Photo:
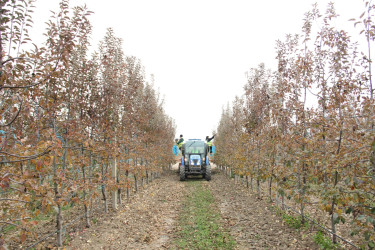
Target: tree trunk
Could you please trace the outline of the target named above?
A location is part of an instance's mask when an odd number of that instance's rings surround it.
[[[63,234],[62,219],[63,221],[62,215],[61,206],[59,203],[57,206],[57,218],[56,216],[57,222],[57,244],[60,248],[63,244]]]
[[[105,213],[108,213],[108,204],[106,192],[106,188],[105,181],[106,181],[105,176],[106,173],[105,168],[107,168],[106,163],[105,165],[103,161],[102,166],[102,193],[104,204],[104,209]]]
[[[62,214],[60,202],[61,195],[59,193],[58,184],[55,179],[54,183],[55,201],[57,205],[56,225],[57,227],[57,246],[61,247],[63,245],[63,241],[62,218]],[[58,175],[57,174],[56,155],[54,152],[53,157],[53,162],[54,176]]]
[[[304,210],[304,201],[303,203],[304,197],[304,190],[302,181],[301,176],[301,171],[304,171],[302,170],[300,171],[298,171],[298,181],[299,197],[300,206],[301,220],[301,224],[303,224],[305,223]]]
[[[134,180],[135,188],[135,192],[138,192],[138,187],[137,178],[136,174],[134,174],[134,178],[135,182]]]
[[[272,183],[273,177],[271,176],[269,180],[269,196],[271,203],[273,201],[272,198]]]
[[[90,218],[90,212],[87,204],[89,203],[85,202],[84,207],[85,214],[85,218],[86,228],[90,228],[91,227]]]
[[[130,171],[126,170],[126,195],[128,200],[130,196],[129,181],[129,172]]]
[[[116,182],[119,187],[117,190],[118,204],[120,205],[122,204],[122,200],[121,193],[122,193],[122,189],[121,187],[123,186],[119,186],[120,184],[120,178],[118,173],[116,180]]]
[[[87,203],[88,205],[88,203],[86,199],[87,194],[86,189],[86,175],[85,168],[86,167],[82,166],[83,179],[84,183],[83,194],[84,206],[85,216],[86,228],[89,228],[91,226],[90,222],[90,218],[89,211]]]
[[[372,165],[372,169],[373,175],[371,176],[375,176],[375,139],[374,139],[371,146],[372,149],[370,159]]]
[[[108,213],[108,203],[106,193],[106,186],[104,185],[102,185],[102,192],[104,204],[104,209],[105,213]]]
[[[121,189],[118,189],[118,197],[117,195],[118,199],[118,204],[121,205],[122,203],[121,193]]]
[[[334,216],[335,214],[335,208],[336,196],[334,195],[332,200],[331,211],[331,230],[333,234],[332,235],[332,241],[335,245],[337,243],[336,228],[335,224],[336,224]],[[339,172],[335,171],[335,176],[334,187],[336,187],[338,180],[338,173]]]
[[[112,178],[114,179],[114,183],[117,183],[117,164],[116,157],[112,162]],[[115,210],[117,210],[117,197],[118,191],[116,187],[112,192],[112,208]]]
[[[94,157],[91,151],[90,152],[90,165],[88,173],[89,177],[93,176],[92,175],[92,171],[95,165],[95,160],[93,159]],[[89,205],[89,210],[92,210],[93,208],[93,200],[91,195],[90,194]],[[89,184],[90,188],[89,190],[92,195],[93,190],[92,189],[93,187],[91,186],[92,182],[91,183],[91,178],[89,178]]]
[[[90,219],[88,205],[87,205],[88,203],[86,199],[87,195],[86,186],[86,182],[87,182],[85,166],[82,163],[81,171],[82,169],[83,181],[84,185],[83,186],[83,196],[84,206],[85,216],[86,228],[88,228],[91,226],[90,223]],[[84,156],[84,152],[83,145],[81,145],[81,158],[82,160]],[[90,156],[90,162],[91,160],[91,154]]]

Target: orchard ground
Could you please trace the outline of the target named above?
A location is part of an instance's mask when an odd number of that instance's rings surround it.
[[[212,248],[239,249],[319,249],[310,236],[308,231],[299,231],[288,227],[276,213],[272,204],[266,199],[260,200],[243,188],[234,185],[232,180],[214,168],[212,180],[208,182],[200,178],[190,178],[186,181],[180,182],[176,171],[178,165],[174,165],[172,171],[166,173],[160,178],[155,180],[143,190],[137,193],[135,197],[118,211],[102,217],[90,228],[70,235],[71,240],[66,247],[70,249],[167,249],[193,248],[192,243],[196,249]],[[209,212],[204,219],[199,219],[200,214],[193,213],[199,209],[200,213],[205,213],[203,206],[207,206]]]

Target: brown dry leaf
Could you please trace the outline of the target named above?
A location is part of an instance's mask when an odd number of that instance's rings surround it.
[[[21,232],[20,236],[20,240],[22,243],[26,241],[27,236],[26,236],[25,232]]]

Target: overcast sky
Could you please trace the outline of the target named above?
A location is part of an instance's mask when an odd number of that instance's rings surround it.
[[[123,49],[125,54],[135,56],[141,60],[148,76],[152,74],[155,76],[155,86],[165,98],[165,111],[175,120],[177,127],[177,135],[184,134],[185,139],[192,138],[203,138],[217,128],[223,107],[232,102],[236,95],[242,95],[246,81],[245,72],[263,62],[268,68],[275,69],[276,64],[275,41],[279,39],[283,40],[286,34],[300,33],[304,14],[312,8],[312,4],[316,2],[323,13],[329,1],[324,0],[176,0],[71,0],[69,5],[73,6],[86,4],[89,10],[94,12],[90,19],[93,25],[92,44],[95,50],[99,41],[103,39],[107,28],[113,28],[116,36],[123,39]],[[37,42],[42,41],[42,35],[46,27],[45,23],[51,15],[49,11],[58,9],[59,0],[35,0],[34,25],[31,38]],[[363,10],[363,0],[336,0],[336,9],[342,18],[337,24],[349,29],[353,26],[347,19],[358,17]]]

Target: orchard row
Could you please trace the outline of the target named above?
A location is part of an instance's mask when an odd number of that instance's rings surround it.
[[[108,211],[108,195],[110,191],[121,194],[121,190],[128,190],[130,185],[129,176],[136,181],[155,174],[174,160],[170,151],[172,147],[175,127],[173,120],[165,114],[159,95],[153,88],[153,83],[146,82],[144,68],[136,58],[124,55],[120,38],[116,37],[110,28],[96,51],[89,56],[91,25],[88,18],[91,12],[83,7],[69,8],[67,0],[61,2],[60,7],[47,22],[46,41],[42,48],[34,45],[28,35],[28,29],[32,24],[33,1],[7,1],[1,1],[0,82],[0,158],[0,207],[2,211],[0,215],[0,248],[8,236],[17,233],[22,244],[29,236],[38,238],[33,229],[39,216],[55,214],[57,225],[57,243],[60,247],[63,243],[63,225],[72,218],[63,218],[63,207],[73,203],[84,208],[87,228],[90,226],[90,204],[95,200],[102,200],[104,210]]]
[[[234,100],[232,107],[228,107],[223,111],[215,143],[217,150],[215,160],[218,165],[231,167],[237,175],[243,176],[257,183],[259,196],[262,183],[267,181],[271,198],[278,196],[291,199],[297,204],[301,215],[301,223],[305,222],[305,206],[318,201],[318,208],[330,218],[327,224],[333,234],[333,242],[337,242],[336,230],[339,223],[346,223],[351,230],[352,235],[360,236],[362,247],[374,247],[375,207],[375,127],[374,90],[371,73],[372,65],[371,53],[375,38],[374,5],[366,3],[364,12],[358,21],[352,20],[358,29],[358,37],[364,41],[365,47],[360,47],[346,31],[337,29],[333,24],[338,16],[331,4],[323,16],[316,7],[305,15],[301,34],[287,36],[285,41],[278,41],[276,45],[278,65],[277,71],[267,70],[264,64],[249,71],[244,94]]]

